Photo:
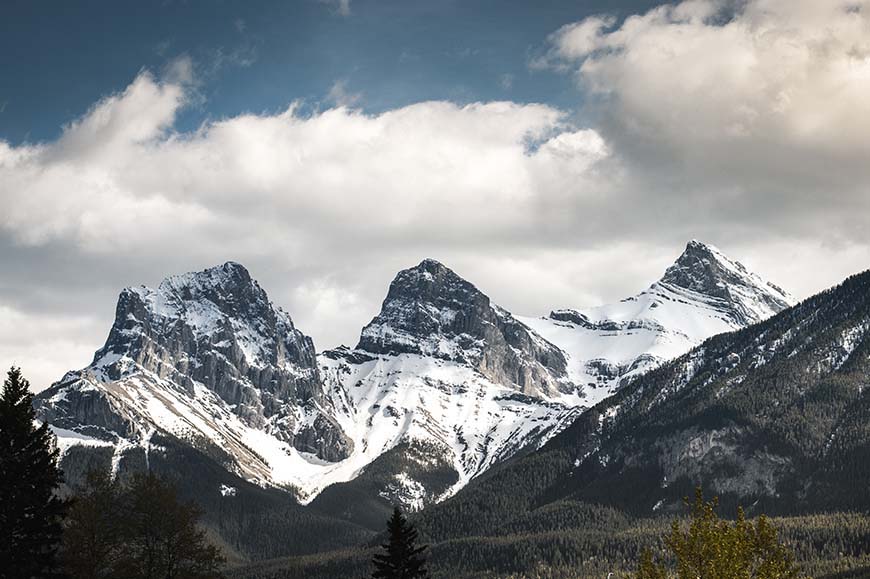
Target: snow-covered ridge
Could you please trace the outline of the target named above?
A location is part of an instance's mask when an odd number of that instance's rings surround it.
[[[681,354],[712,334],[735,329],[780,310],[790,297],[708,246],[693,241],[662,279],[643,292],[617,304],[579,310],[556,310],[547,318],[520,318],[492,303],[489,297],[439,262],[430,259],[398,273],[388,290],[381,312],[363,329],[356,349],[340,348],[316,354],[312,340],[296,329],[289,315],[275,306],[242,266],[231,262],[203,271],[166,278],[156,289],[133,287],[122,291],[110,335],[87,368],[70,373],[36,399],[39,415],[54,426],[64,448],[74,444],[112,444],[116,470],[131,447],[159,453],[149,442],[157,431],[192,440],[205,438],[232,457],[232,470],[257,483],[296,489],[300,501],[309,502],[328,485],[354,480],[372,461],[405,443],[422,442],[434,461],[455,471],[457,484],[434,494],[413,470],[397,472],[380,496],[397,497],[413,508],[449,495],[496,463],[550,439],[586,408],[611,394],[620,382]]]
[[[689,350],[710,336],[738,329],[767,318],[795,303],[795,299],[775,285],[765,281],[738,262],[731,260],[715,247],[693,240],[660,280],[638,294],[614,304],[588,308],[555,310],[546,318],[518,318],[566,353],[570,380],[585,387],[586,402],[597,402],[611,395],[621,383]]]
[[[354,452],[344,468],[343,480],[350,480],[368,463],[402,442],[421,441],[442,449],[442,459],[453,465],[459,480],[447,494],[454,492],[495,463],[509,457],[528,444],[540,445],[570,423],[577,414],[577,410],[562,404],[520,394],[511,387],[491,382],[473,367],[464,363],[411,353],[388,355],[366,355],[360,351],[341,348],[320,355],[321,370],[338,422],[354,442]],[[408,487],[415,487],[414,481],[403,475]]]

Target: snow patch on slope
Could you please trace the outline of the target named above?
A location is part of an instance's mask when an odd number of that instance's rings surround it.
[[[457,362],[413,354],[371,356],[348,350],[336,350],[320,355],[321,373],[328,387],[337,421],[354,442],[354,452],[341,471],[349,481],[359,469],[401,442],[414,441],[432,442],[449,449],[454,467],[459,476],[459,488],[497,462],[508,457],[527,444],[542,444],[577,416],[577,410],[562,404],[520,394],[511,388],[493,383],[469,366]],[[369,358],[359,362],[360,354]]]
[[[567,354],[569,378],[581,386],[581,404],[593,405],[608,397],[624,382],[686,352],[713,335],[736,330],[771,316],[794,303],[794,299],[778,287],[765,281],[738,262],[731,260],[715,247],[692,240],[674,265],[668,268],[663,278],[639,294],[614,304],[571,310],[557,310],[543,318],[516,317],[545,339],[561,348]]]

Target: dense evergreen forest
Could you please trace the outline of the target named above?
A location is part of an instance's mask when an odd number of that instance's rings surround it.
[[[662,549],[662,538],[670,528],[671,518],[631,519],[608,508],[601,509],[578,504],[549,505],[545,513],[540,513],[535,522],[523,529],[518,524],[513,531],[495,527],[492,534],[448,539],[430,545],[430,569],[434,578],[481,579],[511,578],[546,579],[573,579],[589,577],[631,577],[636,571],[642,550],[647,546],[658,552]],[[870,577],[870,516],[855,514],[833,513],[824,515],[773,518],[772,523],[779,531],[783,541],[794,553],[799,569],[809,577],[832,579]],[[227,575],[239,579],[304,579],[362,578],[368,576],[375,542],[365,547],[300,557],[270,560],[231,570]],[[582,513],[592,515],[590,519],[583,519]]]

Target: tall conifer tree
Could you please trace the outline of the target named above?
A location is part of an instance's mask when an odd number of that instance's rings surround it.
[[[387,524],[389,536],[388,542],[382,545],[383,552],[375,555],[373,559],[375,570],[371,576],[375,579],[424,579],[429,577],[428,571],[425,567],[425,558],[421,556],[426,546],[416,547],[418,532],[405,518],[397,506]]]
[[[47,424],[34,426],[35,413],[32,407],[33,396],[29,391],[29,384],[18,368],[12,367],[9,371],[0,396],[0,578],[35,579],[55,577],[57,568],[56,557],[62,534],[62,519],[67,507],[66,502],[55,495],[54,491],[62,481],[62,474],[57,465],[58,453]]]

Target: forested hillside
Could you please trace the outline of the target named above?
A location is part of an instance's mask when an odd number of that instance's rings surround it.
[[[670,527],[668,518],[631,520],[608,509],[600,509],[576,503],[560,503],[536,512],[528,526],[516,525],[517,533],[495,527],[491,536],[478,536],[449,539],[431,545],[430,567],[435,579],[575,579],[579,577],[605,577],[612,572],[616,578],[627,578],[635,571],[643,547],[661,548],[661,539]],[[870,518],[862,515],[836,513],[796,517],[774,518],[772,522],[779,530],[784,543],[795,552],[797,562],[804,573],[814,578],[839,579],[866,577],[870,574],[870,555],[866,552],[870,539]],[[304,579],[364,578],[370,573],[369,561],[375,548],[362,548],[301,557],[271,560],[232,570],[230,576],[239,579]],[[531,531],[532,526],[541,530]]]
[[[870,477],[870,347],[866,334],[870,324],[870,272],[851,277],[839,286],[811,298],[766,321],[732,333],[715,336],[691,352],[638,379],[586,413],[541,450],[493,469],[451,500],[426,511],[421,518],[422,529],[435,540],[488,533],[493,527],[526,517],[531,510],[560,501],[573,500],[615,506],[642,517],[675,510],[698,483],[721,497],[724,506],[744,504],[750,512],[799,514],[845,510],[865,511],[870,505],[866,484]]]
[[[870,479],[870,396],[866,387],[870,373],[870,273],[862,273],[766,321],[742,330],[709,339],[696,349],[623,387],[614,397],[587,411],[571,426],[539,450],[493,468],[449,500],[424,510],[415,518],[425,540],[432,542],[432,566],[436,577],[562,577],[625,575],[634,569],[643,546],[657,546],[671,518],[683,512],[682,501],[698,483],[721,498],[723,511],[732,513],[739,503],[752,516],[763,512],[781,515],[773,520],[808,575],[815,577],[863,577],[870,573],[870,518],[865,514],[870,504],[865,482]],[[237,573],[247,579],[266,578],[364,576],[370,551],[363,549],[264,562]]]

